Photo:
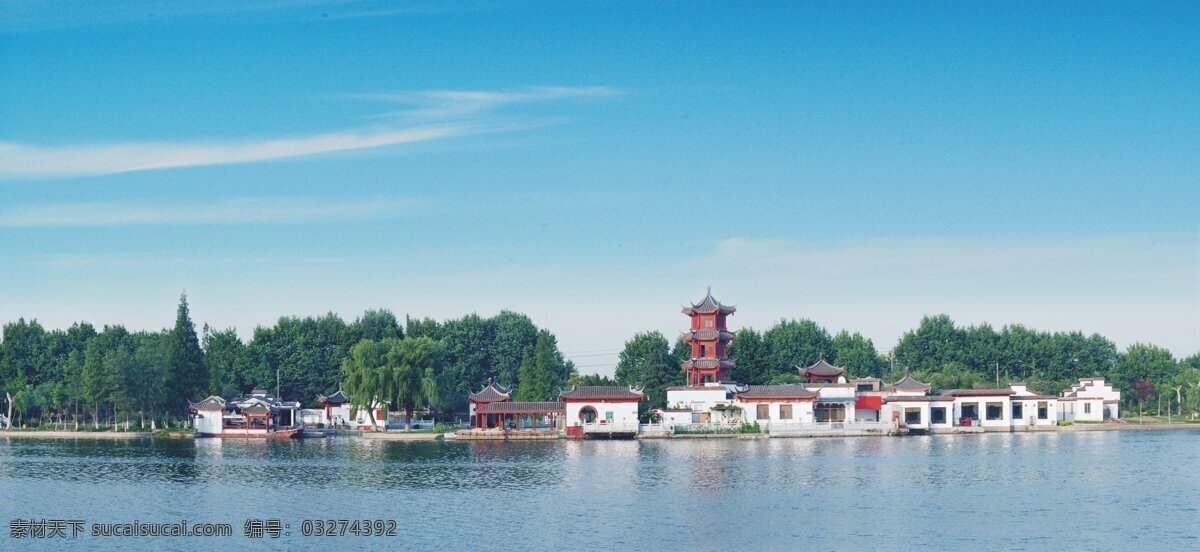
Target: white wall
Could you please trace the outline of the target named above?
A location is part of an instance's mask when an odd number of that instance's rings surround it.
[[[222,432],[223,426],[222,419],[223,411],[215,410],[202,410],[196,412],[196,416],[194,426],[197,432],[207,434],[217,434]]]
[[[606,414],[612,412],[611,423],[618,425],[638,424],[638,402],[604,402],[599,400],[577,402],[573,401],[565,403],[566,426],[575,426],[583,423],[580,413],[584,407],[591,406],[597,411],[597,422],[607,419]]]
[[[1021,403],[1022,407],[1022,414],[1020,419],[1013,418],[1011,427],[1020,428],[1031,426],[1049,426],[1056,425],[1059,418],[1058,407],[1058,402],[1054,399],[1047,400],[1014,400],[1010,402],[1013,404]],[[1046,419],[1037,419],[1038,405],[1042,402],[1047,402],[1047,415]]]
[[[768,426],[772,423],[788,424],[813,423],[813,401],[775,402],[758,402],[737,400],[738,405],[743,409],[745,423],[757,423],[761,426]],[[767,405],[769,412],[769,417],[765,419],[758,418],[758,408],[760,404]],[[792,414],[791,419],[781,419],[781,407],[785,405],[791,406]]]
[[[1011,401],[1009,396],[974,396],[972,397],[955,397],[953,413],[954,422],[962,417],[962,405],[977,404],[976,417],[980,426],[987,428],[1011,427]],[[987,403],[1000,403],[1001,419],[987,420]]]
[[[727,397],[726,387],[714,386],[710,388],[699,389],[693,388],[678,390],[667,390],[667,406],[673,408],[689,408],[695,411],[707,411],[717,404],[728,404],[732,402]]]

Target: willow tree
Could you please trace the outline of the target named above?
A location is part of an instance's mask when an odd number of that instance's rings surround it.
[[[439,371],[440,356],[437,342],[427,337],[411,337],[403,339],[384,339],[387,349],[386,357],[392,381],[391,392],[386,395],[394,405],[405,413],[405,430],[410,431],[414,411],[419,408],[435,406],[439,395],[435,374]]]
[[[359,409],[366,408],[373,427],[378,427],[374,414],[374,407],[378,400],[383,400],[393,391],[394,387],[388,360],[389,346],[385,342],[362,340],[349,349],[349,357],[341,364],[344,375],[344,389],[350,396],[351,416],[356,416]]]

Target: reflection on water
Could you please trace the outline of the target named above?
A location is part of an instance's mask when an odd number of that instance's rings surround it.
[[[246,518],[279,517],[297,526],[302,519],[347,518],[399,520],[404,532],[396,544],[413,548],[583,549],[723,549],[815,547],[893,549],[973,547],[982,548],[1200,548],[1200,431],[970,435],[896,438],[554,442],[397,442],[351,439],[280,441],[230,440],[0,440],[0,520],[22,517],[77,518],[89,521],[178,520],[242,523]],[[87,541],[93,549],[162,548],[152,541]],[[169,545],[191,549],[209,542],[185,539]],[[304,546],[297,533],[280,545]]]

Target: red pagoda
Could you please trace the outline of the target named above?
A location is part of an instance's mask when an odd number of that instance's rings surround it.
[[[689,307],[682,308],[682,312],[691,318],[691,329],[686,335],[691,351],[691,359],[683,362],[683,369],[687,374],[687,385],[692,386],[699,386],[707,383],[727,381],[728,374],[736,364],[727,357],[728,344],[736,337],[734,333],[727,331],[726,319],[736,311],[736,307],[723,305],[713,298],[710,287],[703,300]]]

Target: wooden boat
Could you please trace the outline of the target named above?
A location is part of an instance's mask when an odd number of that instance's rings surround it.
[[[249,438],[272,439],[289,439],[299,437],[303,429],[299,427],[276,430],[234,430],[217,433],[204,433],[198,432],[194,435],[199,438]]]

